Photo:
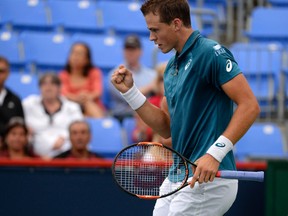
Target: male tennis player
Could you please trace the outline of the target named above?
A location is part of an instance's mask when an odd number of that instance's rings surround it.
[[[112,75],[111,81],[130,105],[140,116],[145,122],[162,136],[166,138],[171,136],[173,148],[198,165],[190,179],[191,188],[187,187],[172,195],[162,199],[158,199],[155,205],[153,213],[154,216],[170,216],[189,215],[214,216],[223,215],[232,205],[236,197],[238,185],[237,180],[230,180],[218,178],[214,178],[217,170],[236,170],[232,149],[234,144],[243,136],[256,119],[260,111],[259,105],[246,80],[229,50],[212,40],[202,37],[199,31],[194,31],[191,26],[189,5],[186,0],[148,0],[142,5],[141,10],[145,18],[147,26],[150,32],[150,40],[154,42],[163,53],[167,53],[173,49],[177,51],[175,57],[171,58],[166,68],[164,76],[165,96],[160,109],[149,103],[134,84],[131,72],[122,66]],[[176,187],[178,183],[172,179],[163,183]],[[233,101],[237,106],[233,113]]]

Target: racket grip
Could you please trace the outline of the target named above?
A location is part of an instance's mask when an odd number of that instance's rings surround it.
[[[234,179],[250,181],[256,181],[263,182],[264,180],[264,172],[262,171],[255,172],[251,171],[229,171],[223,170],[225,171],[218,171],[216,175],[216,177],[224,178],[229,179]]]

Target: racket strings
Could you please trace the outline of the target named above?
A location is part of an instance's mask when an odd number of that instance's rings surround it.
[[[114,167],[115,173],[115,177],[118,183],[127,191],[134,194],[141,196],[155,196],[164,195],[171,192],[175,190],[175,187],[169,186],[166,188],[161,187],[161,186],[164,181],[168,176],[179,181],[183,181],[182,171],[180,168],[183,162],[180,157],[175,156],[171,151],[167,149],[160,146],[154,145],[139,145],[127,149],[117,156]],[[160,190],[160,186],[161,188],[161,193]]]

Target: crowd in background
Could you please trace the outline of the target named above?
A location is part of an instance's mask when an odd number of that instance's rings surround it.
[[[97,134],[91,134],[90,124],[84,118],[96,118],[113,117],[119,120],[120,124],[126,117],[134,117],[136,124],[131,139],[135,142],[144,141],[171,142],[169,139],[165,140],[153,132],[137,115],[130,107],[115,88],[109,84],[108,87],[111,107],[106,107],[102,101],[103,89],[103,73],[100,68],[93,64],[91,58],[92,54],[88,45],[82,42],[75,42],[70,49],[66,64],[59,73],[46,72],[39,76],[38,84],[40,95],[31,95],[21,100],[17,93],[6,87],[5,82],[9,76],[9,63],[4,56],[0,57],[0,138],[0,158],[20,159],[31,158],[40,158],[48,160],[56,158],[77,158],[82,159],[101,158],[103,157],[95,152],[89,151],[89,144],[91,140],[91,136],[97,136]],[[133,72],[135,83],[139,88],[155,106],[161,106],[161,100],[164,93],[163,78],[166,62],[160,64],[155,68],[150,68],[140,63],[142,52],[142,45],[138,36],[134,35],[128,35],[123,42],[123,55],[125,60],[122,64]],[[109,77],[120,66],[115,64],[115,68],[109,72]]]

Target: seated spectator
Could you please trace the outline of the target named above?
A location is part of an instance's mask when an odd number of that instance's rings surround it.
[[[133,131],[132,135],[132,139],[134,142],[149,141],[154,141],[158,142],[163,141],[159,135],[154,133],[152,129],[146,125],[143,120],[139,117],[137,113],[135,111],[134,115],[136,122],[135,128]],[[159,107],[161,106],[161,103],[164,93],[163,76],[166,66],[167,63],[162,63],[158,65],[157,65],[155,69],[157,73],[157,75],[154,81],[153,82],[153,89],[152,87],[153,92],[148,98],[149,101],[156,106]]]
[[[23,105],[26,123],[31,132],[33,149],[36,154],[44,158],[51,158],[60,153],[70,149],[70,143],[68,137],[68,128],[71,122],[75,120],[83,119],[83,115],[79,104],[68,100],[60,95],[61,82],[58,76],[52,73],[46,73],[40,77],[39,84],[41,95],[33,95],[29,96],[23,100]]]
[[[5,82],[9,76],[10,70],[9,72],[10,65],[7,59],[1,56],[0,57],[0,146],[1,148],[2,138],[3,134],[6,126],[11,118],[15,117],[19,117],[24,118],[24,115],[22,106],[20,98],[14,93],[9,89],[5,87]]]
[[[71,145],[71,149],[62,153],[59,155],[54,158],[57,158],[82,159],[86,159],[101,158],[101,156],[88,150],[88,145],[91,139],[91,133],[89,124],[85,121],[84,120],[82,121],[75,121],[70,124],[69,129],[69,134]]]
[[[9,122],[6,126],[6,128],[3,137],[3,147],[0,153],[0,158],[8,158],[14,160],[22,159],[26,159],[35,157],[35,156],[31,151],[29,148],[28,137],[28,129],[25,124],[24,120],[20,117],[13,117],[15,118],[11,118]]]
[[[101,97],[103,92],[103,88],[102,71],[96,67],[92,64],[90,48],[84,43],[77,42],[72,46],[68,60],[64,70],[60,72],[59,76],[62,83],[62,87],[61,91],[64,96],[71,100],[80,104],[85,116],[99,118],[105,116],[105,108],[101,101]]]
[[[125,40],[123,48],[123,53],[125,62],[123,64],[127,68],[133,73],[133,78],[136,85],[144,95],[148,96],[151,92],[153,88],[153,81],[156,76],[156,72],[152,69],[148,67],[141,64],[140,61],[142,54],[142,45],[139,38],[135,35],[129,35]],[[126,117],[132,117],[134,114],[134,112],[127,103],[122,97],[118,90],[109,82],[109,93],[111,97],[111,102],[110,109],[111,115],[120,120],[121,121]],[[111,77],[115,70],[119,70],[119,65],[109,73],[109,77]]]

